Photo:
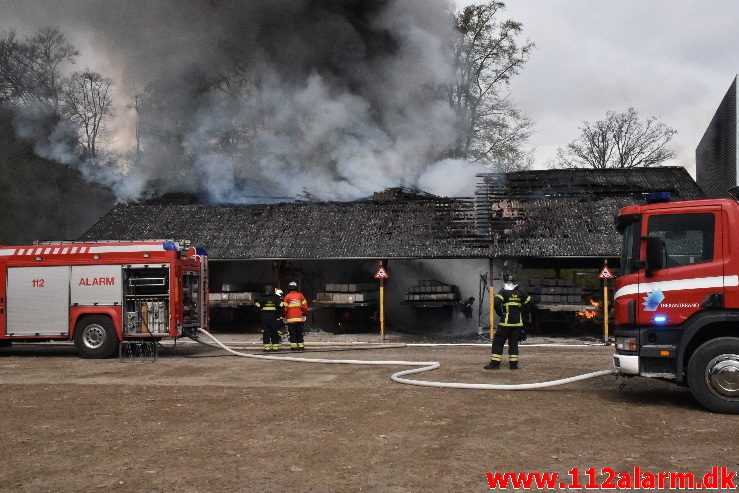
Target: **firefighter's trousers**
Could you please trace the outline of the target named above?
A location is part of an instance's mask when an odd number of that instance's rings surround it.
[[[492,347],[491,362],[501,362],[505,342],[508,341],[508,348],[509,360],[511,363],[518,362],[519,348],[519,341],[522,327],[499,326],[494,335],[492,343]]]
[[[277,349],[279,348],[280,340],[279,329],[283,323],[276,317],[263,317],[261,322],[263,333],[263,340],[264,348],[268,350]]]
[[[291,349],[299,349],[304,347],[304,322],[296,322],[294,323],[288,323],[289,340]]]

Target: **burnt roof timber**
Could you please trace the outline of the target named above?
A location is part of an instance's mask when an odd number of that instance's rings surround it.
[[[243,205],[213,205],[194,203],[141,203],[119,204],[86,233],[84,239],[125,239],[154,236],[187,238],[209,249],[212,259],[244,260],[467,258],[513,257],[526,258],[616,258],[620,250],[620,238],[613,226],[613,218],[620,207],[639,201],[641,192],[671,189],[679,199],[702,198],[702,193],[684,168],[655,168],[644,171],[556,170],[480,175],[478,185],[488,180],[513,183],[508,195],[480,193],[474,197],[455,199],[410,192],[406,189],[381,195],[382,199],[350,202],[309,202]],[[604,177],[626,184],[638,181],[642,184],[637,192],[624,194],[622,188],[607,194],[601,188],[594,194],[589,184]],[[514,183],[525,183],[528,188],[538,180],[550,183],[539,188],[539,194]],[[565,183],[564,192],[558,193],[552,183]]]

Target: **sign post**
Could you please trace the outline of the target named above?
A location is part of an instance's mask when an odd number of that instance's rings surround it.
[[[385,341],[385,328],[384,305],[384,283],[385,279],[389,279],[389,274],[381,262],[380,266],[374,276],[374,278],[380,280],[380,337],[381,341]]]
[[[494,305],[494,297],[495,295],[493,282],[492,278],[489,287],[489,330],[490,340],[492,341],[494,334],[494,320],[495,316]]]
[[[603,318],[604,342],[608,342],[608,335],[609,329],[608,325],[609,319],[608,292],[608,280],[614,278],[614,276],[608,267],[607,260],[604,260],[604,265],[600,273],[599,278],[603,280],[603,301],[602,305],[603,309]]]

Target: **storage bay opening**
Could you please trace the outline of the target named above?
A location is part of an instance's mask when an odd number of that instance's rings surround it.
[[[457,198],[439,197],[408,188],[393,188],[353,202],[298,202],[240,205],[208,204],[193,196],[164,196],[140,202],[117,205],[86,233],[83,239],[188,238],[209,249],[212,326],[215,330],[257,331],[258,321],[252,302],[268,283],[283,288],[294,279],[315,309],[310,312],[308,328],[339,332],[358,332],[378,330],[374,272],[383,261],[392,276],[386,284],[388,330],[443,335],[486,333],[488,325],[489,283],[500,289],[502,271],[511,269],[541,307],[535,330],[551,335],[599,335],[597,304],[602,303],[597,275],[605,259],[617,273],[622,241],[612,222],[619,208],[642,201],[645,193],[668,190],[676,200],[704,197],[684,167],[666,167],[650,169],[612,170],[557,170],[478,174],[474,196]]]

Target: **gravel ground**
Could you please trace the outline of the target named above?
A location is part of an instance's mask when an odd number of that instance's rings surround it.
[[[564,474],[572,467],[612,467],[623,471],[638,466],[650,471],[685,470],[701,473],[716,464],[739,469],[739,416],[714,415],[701,409],[687,390],[657,380],[631,379],[621,391],[616,377],[603,377],[545,390],[513,392],[423,388],[392,383],[388,376],[399,368],[261,361],[227,356],[221,351],[186,343],[161,353],[156,363],[79,359],[70,345],[20,346],[0,350],[0,386],[5,406],[0,438],[6,449],[0,467],[0,491],[342,491],[403,492],[428,491],[487,491],[486,471],[554,471]],[[610,367],[612,348],[603,346],[523,347],[520,372],[483,370],[490,348],[479,346],[408,347],[360,350],[345,346],[309,348],[319,337],[310,333],[305,357],[369,359],[439,360],[442,368],[415,377],[443,381],[520,383],[554,379]],[[254,342],[259,338],[231,335],[225,339]]]

